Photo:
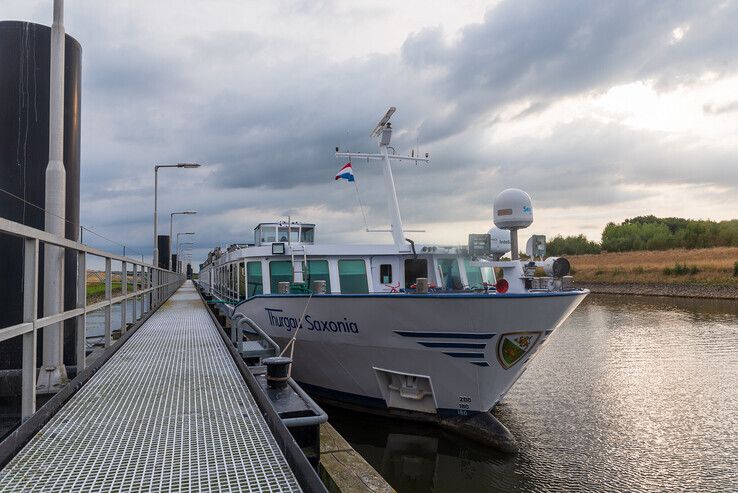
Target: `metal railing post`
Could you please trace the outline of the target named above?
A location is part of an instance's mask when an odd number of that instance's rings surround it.
[[[23,309],[23,322],[34,323],[37,317],[38,297],[39,239],[24,239],[24,258]],[[37,332],[35,328],[28,332],[23,334],[22,377],[22,410],[21,414],[24,421],[34,414],[36,409],[36,392]]]
[[[161,272],[158,268],[156,271],[156,307],[160,304],[162,296],[161,283],[162,276]]]
[[[77,373],[81,372],[86,367],[86,313],[84,310],[80,315],[76,317],[77,321],[76,334],[76,357]],[[86,305],[86,252],[77,251],[77,293],[76,308],[80,308],[84,309]]]
[[[122,336],[127,330],[127,300],[125,297],[127,294],[128,274],[127,269],[127,262],[123,261],[121,263],[121,295],[125,298],[121,302],[120,314],[121,312],[121,323],[120,332]]]
[[[138,268],[137,264],[133,263],[132,266],[133,290],[134,295],[132,299],[131,297],[132,303],[132,321],[134,324],[137,320],[137,297],[135,294],[138,290]]]
[[[147,269],[142,263],[141,270],[141,286],[142,290],[146,290],[148,287],[148,282]],[[147,295],[143,294],[140,298],[140,309],[141,317],[143,317],[146,312],[145,300]]]
[[[105,319],[105,348],[111,346],[112,342],[112,277],[111,258],[105,258],[105,300],[108,302],[104,309]]]

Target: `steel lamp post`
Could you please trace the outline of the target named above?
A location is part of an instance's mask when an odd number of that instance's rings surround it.
[[[159,252],[158,247],[158,234],[157,230],[158,222],[158,174],[159,168],[199,168],[201,165],[197,163],[179,163],[177,164],[165,164],[155,165],[155,192],[154,196],[155,200],[154,207],[154,246],[152,264],[158,267],[158,256]]]
[[[176,240],[177,246],[177,250],[176,248],[178,261],[179,261],[180,249],[180,241],[179,239],[181,235],[195,235],[195,233],[193,232],[179,232],[181,233],[177,233],[177,242]]]
[[[167,264],[170,271],[172,269],[171,260],[171,243],[173,232],[173,219],[174,215],[190,215],[197,214],[197,211],[191,210],[185,211],[179,211],[170,213],[170,228],[169,232],[170,244],[170,253]]]

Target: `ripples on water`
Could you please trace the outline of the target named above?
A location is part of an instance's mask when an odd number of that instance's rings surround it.
[[[399,492],[543,491],[738,491],[738,302],[591,295],[552,337],[494,413],[519,440],[520,453],[507,457],[430,426],[331,410],[331,422],[352,444]]]

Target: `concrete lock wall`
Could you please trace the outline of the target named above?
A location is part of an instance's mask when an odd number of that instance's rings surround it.
[[[50,27],[32,23],[16,21],[0,21],[0,138],[0,188],[22,199],[0,192],[0,216],[39,229],[44,229],[45,185],[45,174],[49,153]],[[64,148],[64,163],[66,171],[66,238],[79,241],[81,75],[81,46],[75,39],[66,35],[65,52]],[[22,319],[22,286],[23,244],[21,239],[0,235],[0,284],[3,288],[3,294],[0,298],[0,327],[19,323]],[[76,256],[74,252],[65,252],[65,309],[74,308],[76,301]],[[18,337],[0,344],[0,369],[20,368],[22,339]],[[65,322],[65,364],[75,364],[74,338],[76,327],[74,319]],[[43,272],[43,253],[39,272]],[[39,301],[44,295],[39,291]],[[43,286],[42,276],[38,283]],[[39,347],[39,361],[42,354]]]

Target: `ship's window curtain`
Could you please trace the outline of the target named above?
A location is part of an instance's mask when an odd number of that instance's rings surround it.
[[[239,280],[238,284],[239,292],[239,301],[246,299],[246,288],[245,265],[243,262],[239,262],[238,265],[239,266],[238,270]]]
[[[368,293],[368,285],[366,273],[366,266],[364,260],[339,260],[338,263],[341,292],[345,294],[355,294]]]
[[[273,261],[269,263],[270,275],[270,285],[272,294],[278,293],[278,282],[293,282],[293,270],[291,261]]]
[[[322,280],[326,281],[326,293],[331,293],[330,283],[330,279],[328,261],[326,260],[308,260],[306,270],[305,268],[307,285],[312,290],[312,282],[318,280]]]
[[[438,263],[442,278],[443,286],[446,290],[458,290],[463,288],[459,270],[457,258],[447,258],[445,259],[438,259]]]
[[[248,262],[246,267],[247,273],[247,297],[254,297],[252,296],[263,294],[263,287],[262,266],[261,262],[257,261],[255,262]]]

